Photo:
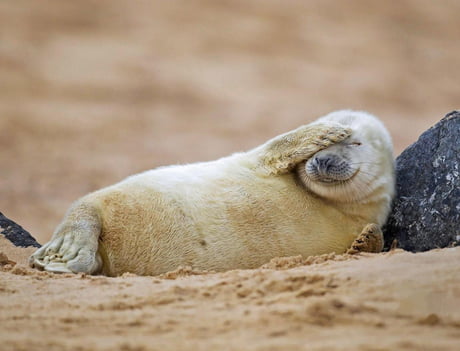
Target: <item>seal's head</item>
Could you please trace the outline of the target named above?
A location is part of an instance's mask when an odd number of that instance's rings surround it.
[[[384,200],[389,203],[394,193],[394,172],[393,149],[390,135],[382,123],[376,118],[368,113],[346,110],[334,112],[321,118],[314,123],[337,123],[352,129],[352,135],[341,143],[335,144],[314,154],[311,158],[298,166],[297,171],[302,181],[309,190],[321,197],[341,202],[367,202]]]

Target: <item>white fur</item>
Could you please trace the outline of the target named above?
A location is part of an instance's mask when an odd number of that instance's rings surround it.
[[[364,112],[340,111],[328,115],[310,124],[279,136],[252,150],[210,162],[160,168],[132,176],[121,182],[88,195],[77,201],[71,208],[51,240],[31,257],[31,264],[49,271],[98,273],[116,275],[126,272],[141,274],[158,274],[186,264],[200,269],[219,270],[256,267],[277,256],[310,255],[345,251],[367,223],[384,224],[394,190],[394,175],[391,140],[384,126],[374,117]],[[341,152],[358,164],[356,176],[340,185],[325,185],[306,178],[301,169],[312,156],[323,152]],[[358,140],[362,145],[352,146]]]

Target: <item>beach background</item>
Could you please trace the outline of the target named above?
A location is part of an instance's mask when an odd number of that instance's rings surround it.
[[[360,0],[340,1],[283,1],[279,0],[227,1],[132,1],[119,0],[41,1],[16,0],[0,2],[0,211],[29,230],[42,243],[47,240],[71,203],[82,195],[118,181],[131,174],[163,165],[210,160],[255,147],[274,136],[310,122],[320,116],[337,109],[366,110],[380,117],[393,135],[396,156],[424,131],[453,109],[459,108],[460,14],[460,2],[455,0],[436,2],[428,0],[389,2]]]
[[[118,181],[134,173],[164,165],[211,160],[256,146],[273,137],[338,109],[366,110],[380,117],[393,136],[396,156],[449,111],[459,108],[460,2],[455,0],[433,1],[428,0],[376,1],[362,0],[286,1],[276,0],[228,1],[132,1],[122,0],[36,1],[0,1],[0,211],[32,233],[40,243],[46,242],[72,202],[85,194]],[[314,258],[310,263],[294,258],[256,270],[211,274],[184,268],[165,277],[137,277],[128,275],[118,278],[48,275],[25,268],[30,249],[17,249],[0,240],[0,323],[1,350],[206,350],[210,349],[259,350],[458,350],[460,346],[459,283],[459,249],[444,249],[416,255],[399,251],[387,254]]]

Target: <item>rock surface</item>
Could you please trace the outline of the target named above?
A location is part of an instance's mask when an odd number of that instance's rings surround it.
[[[398,242],[398,247],[411,251],[423,251],[435,248],[452,246],[458,244],[460,240],[460,172],[459,168],[460,154],[460,111],[452,111],[434,126],[422,134],[416,142],[403,151],[396,161],[397,193],[390,216],[384,231],[386,247],[390,246],[395,238]]]
[[[19,225],[6,217],[0,212],[0,234],[2,234],[10,241],[16,246],[25,247],[33,246],[34,247],[40,247],[40,245],[30,234],[30,233],[25,230]]]

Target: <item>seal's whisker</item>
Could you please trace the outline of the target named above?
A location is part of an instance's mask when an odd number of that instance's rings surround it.
[[[369,172],[368,172],[361,170],[359,172],[364,174],[372,176],[376,176],[377,174]]]
[[[364,165],[362,164],[371,165],[381,165],[381,163],[379,162],[351,162],[350,165]]]

